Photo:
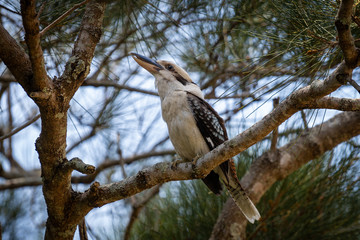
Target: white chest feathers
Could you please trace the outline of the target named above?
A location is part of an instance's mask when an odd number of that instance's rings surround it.
[[[187,93],[183,91],[175,91],[163,98],[161,103],[162,111],[162,115],[165,122],[167,123],[170,139],[178,155],[182,158],[187,161],[192,161],[195,157],[204,155],[206,153],[210,151],[205,141],[196,124],[194,117],[187,100]]]

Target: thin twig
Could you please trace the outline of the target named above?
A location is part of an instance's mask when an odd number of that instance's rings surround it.
[[[2,8],[12,13],[18,15],[22,15],[20,13],[9,8],[1,4],[0,3],[0,8]]]
[[[159,190],[161,186],[161,185],[162,184],[158,185],[149,190],[146,196],[144,196],[142,200],[133,205],[132,211],[128,225],[127,224],[124,236],[124,240],[128,240],[130,238],[130,234],[132,227],[139,215],[141,211],[149,201],[159,193]]]
[[[46,27],[40,32],[40,37],[41,37],[49,30],[66,18],[69,15],[78,8],[84,5],[90,1],[91,0],[86,0],[80,3],[76,4],[62,15]]]
[[[352,21],[356,23],[358,26],[359,28],[360,26],[360,18],[357,16],[352,15]]]
[[[39,10],[37,14],[37,18],[41,18],[40,17],[43,11],[46,4],[45,3],[44,1],[42,5],[41,5]]]
[[[270,150],[273,151],[277,150],[276,149],[278,138],[278,127],[276,127],[273,131],[272,133],[271,144]],[[276,108],[279,104],[279,99],[278,97],[274,99],[273,100],[273,107]]]
[[[303,111],[305,110],[301,110],[300,112],[301,114],[301,118],[302,118],[305,130],[308,130],[308,126],[305,112]]]
[[[121,168],[122,172],[124,178],[127,178],[127,173],[126,173],[124,165],[125,165],[124,159],[123,157],[121,148],[120,143],[120,133],[117,133],[117,149],[118,147],[117,151],[119,155],[120,163]]]
[[[11,179],[6,181],[1,184],[0,185],[0,191],[10,189],[14,189],[23,187],[27,186],[38,186],[42,184],[42,180],[41,177],[23,177],[25,178],[21,178]]]
[[[173,18],[167,13],[163,11],[157,7],[149,1],[146,3],[148,4],[154,8],[159,11],[170,19],[172,23],[173,22],[177,27],[180,27],[180,21],[178,21]]]
[[[13,130],[7,134],[4,135],[0,137],[0,141],[2,141],[7,138],[10,137],[15,134],[27,127],[29,126],[40,118],[40,114],[39,114],[32,119],[21,126]]]
[[[130,87],[125,85],[121,84],[108,80],[101,80],[99,81],[93,80],[87,79],[89,80],[84,81],[82,85],[83,86],[103,87],[113,87],[117,89],[122,89],[126,90],[131,91],[142,93],[154,96],[158,96],[158,94],[152,91],[145,90],[137,88]]]
[[[86,225],[85,218],[83,218],[80,222],[78,226],[79,232],[79,234],[80,240],[88,240]]]
[[[360,94],[360,87],[357,83],[357,82],[352,79],[349,79],[349,81],[350,85],[352,85]]]
[[[8,108],[8,125],[9,129],[12,129],[13,127],[12,107],[11,94],[11,90],[10,85],[7,89],[7,103],[9,107]],[[12,140],[11,135],[8,140],[8,147],[7,152],[6,154],[10,162],[12,168],[14,167],[12,161],[13,158],[12,153]]]

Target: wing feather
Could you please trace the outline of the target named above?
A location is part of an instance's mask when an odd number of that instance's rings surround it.
[[[228,190],[233,200],[243,213],[246,218],[252,223],[260,218],[260,214],[242,187],[236,173],[235,165],[232,159],[230,159],[219,165],[220,169],[216,168],[208,175],[202,179],[207,186],[216,194],[220,193],[222,187],[221,186],[219,178],[221,179]],[[197,126],[211,151],[213,149],[228,139],[223,119],[218,114],[206,101],[190,93],[187,94],[189,105],[193,112]]]
[[[195,118],[197,126],[201,133],[210,150],[214,149],[228,139],[227,132],[223,120],[215,110],[204,99],[200,98],[193,94],[188,92],[187,95],[188,101]],[[232,159],[230,159],[222,163],[220,167],[229,183],[228,174],[231,174],[233,179],[235,179],[238,181],[237,175],[236,174],[235,165]],[[217,178],[216,180],[213,173],[211,179],[204,180],[205,183],[213,181],[219,181],[216,173]]]

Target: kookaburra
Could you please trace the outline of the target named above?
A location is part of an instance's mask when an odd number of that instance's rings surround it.
[[[178,155],[185,161],[192,161],[197,158],[204,155],[228,139],[226,130],[223,119],[217,113],[205,100],[200,88],[193,82],[185,70],[171,62],[162,60],[156,61],[135,53],[131,53],[136,62],[155,77],[155,84],[161,100],[162,117],[167,123],[170,139]],[[252,223],[260,218],[260,214],[241,186],[236,174],[235,166],[233,160],[229,159],[221,164],[212,171],[202,180],[213,193],[218,194],[222,191],[221,180],[229,192],[232,198],[245,216]]]

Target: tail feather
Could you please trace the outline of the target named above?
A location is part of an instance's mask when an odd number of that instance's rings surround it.
[[[260,219],[260,215],[257,209],[250,199],[247,195],[243,188],[241,186],[239,182],[238,185],[235,189],[229,184],[225,184],[225,185],[229,192],[232,198],[236,204],[240,209],[246,218],[249,222],[254,223],[255,220],[259,220]]]
[[[221,167],[221,165],[214,169],[214,170],[219,176],[221,180],[229,192],[232,198],[236,204],[240,209],[249,222],[254,223],[255,220],[259,220],[261,216],[260,215],[257,209],[250,199],[247,195],[245,191],[242,187],[237,177],[234,164],[232,160],[228,160],[230,161],[224,162],[228,164]]]

